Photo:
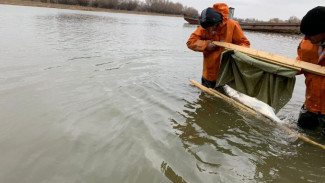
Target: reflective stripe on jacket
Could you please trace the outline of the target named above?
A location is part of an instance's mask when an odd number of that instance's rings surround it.
[[[305,76],[306,91],[305,100],[305,106],[308,111],[318,114],[319,113],[325,114],[325,77],[313,74],[307,72],[303,72]],[[325,49],[321,46],[314,44],[307,40],[302,40],[298,48],[298,55],[297,59],[300,60],[319,65],[324,66],[325,66]]]
[[[200,26],[194,33],[192,33],[187,43],[187,47],[195,51],[203,52],[203,58],[204,56],[203,65],[203,74],[202,74],[204,78],[210,81],[216,81],[220,63],[220,58],[221,54],[225,49],[221,48],[215,51],[209,52],[205,50],[207,46],[210,41],[218,41],[231,43],[242,46],[250,47],[250,42],[245,36],[238,22],[228,18],[229,13],[229,9],[227,5],[223,3],[218,3],[213,6],[214,10],[215,9],[223,15],[223,21],[218,27],[216,33],[212,32],[205,29]]]

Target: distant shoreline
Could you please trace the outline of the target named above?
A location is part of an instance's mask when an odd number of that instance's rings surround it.
[[[108,9],[102,8],[97,8],[84,6],[70,5],[61,4],[45,3],[32,1],[18,0],[0,0],[0,4],[9,5],[29,6],[38,7],[52,8],[65,9],[75,10],[90,11],[106,12],[113,13],[121,13],[134,14],[147,15],[162,16],[179,17],[183,17],[183,15],[175,15],[163,14],[148,12],[131,11],[123,10]]]

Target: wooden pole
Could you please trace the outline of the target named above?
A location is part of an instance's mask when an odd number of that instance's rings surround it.
[[[276,125],[276,124],[271,122],[264,116],[260,115],[254,110],[231,98],[213,89],[209,88],[206,87],[200,84],[195,81],[190,79],[190,82],[194,84],[195,86],[208,93],[214,96],[222,99],[243,111],[248,113],[254,116],[259,119],[260,119],[265,123],[270,125],[279,127],[288,133],[294,135],[304,141],[311,144],[318,146],[323,149],[325,150],[325,145],[320,144],[303,135],[298,133],[283,125]]]
[[[221,42],[214,41],[213,43],[218,46],[226,49],[230,49],[234,50],[239,51],[253,57],[263,61],[279,65],[286,67],[291,68],[298,70],[302,70],[308,72],[318,75],[323,76],[325,76],[325,67],[318,65],[302,61],[289,58],[269,53],[237,45],[229,43]]]

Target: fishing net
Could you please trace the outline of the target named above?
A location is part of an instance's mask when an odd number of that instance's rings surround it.
[[[226,84],[232,88],[240,92],[249,96],[254,97],[263,102],[271,106],[277,113],[291,98],[295,83],[295,76],[298,71],[292,69],[269,63],[261,61],[234,50],[229,50],[222,53],[221,62],[216,84],[218,86],[222,86]]]

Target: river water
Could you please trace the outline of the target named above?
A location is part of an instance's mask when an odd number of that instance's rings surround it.
[[[202,53],[192,51],[187,48],[185,43],[196,27],[185,23],[182,18],[172,17],[92,12],[31,7],[0,5],[0,110],[0,183],[41,183],[64,182],[70,183],[133,182],[205,182],[323,182],[325,178],[325,151],[319,147],[305,142],[278,127],[265,124],[261,120],[242,112],[225,102],[202,92],[190,83],[189,79],[200,81],[202,66]],[[295,59],[297,46],[302,36],[296,36],[250,32],[244,32],[250,41],[253,48],[289,57]],[[292,99],[277,115],[293,130],[297,131],[320,143],[325,144],[325,139],[319,136],[319,131],[304,131],[297,128],[295,123],[305,94],[304,76],[298,76]]]

